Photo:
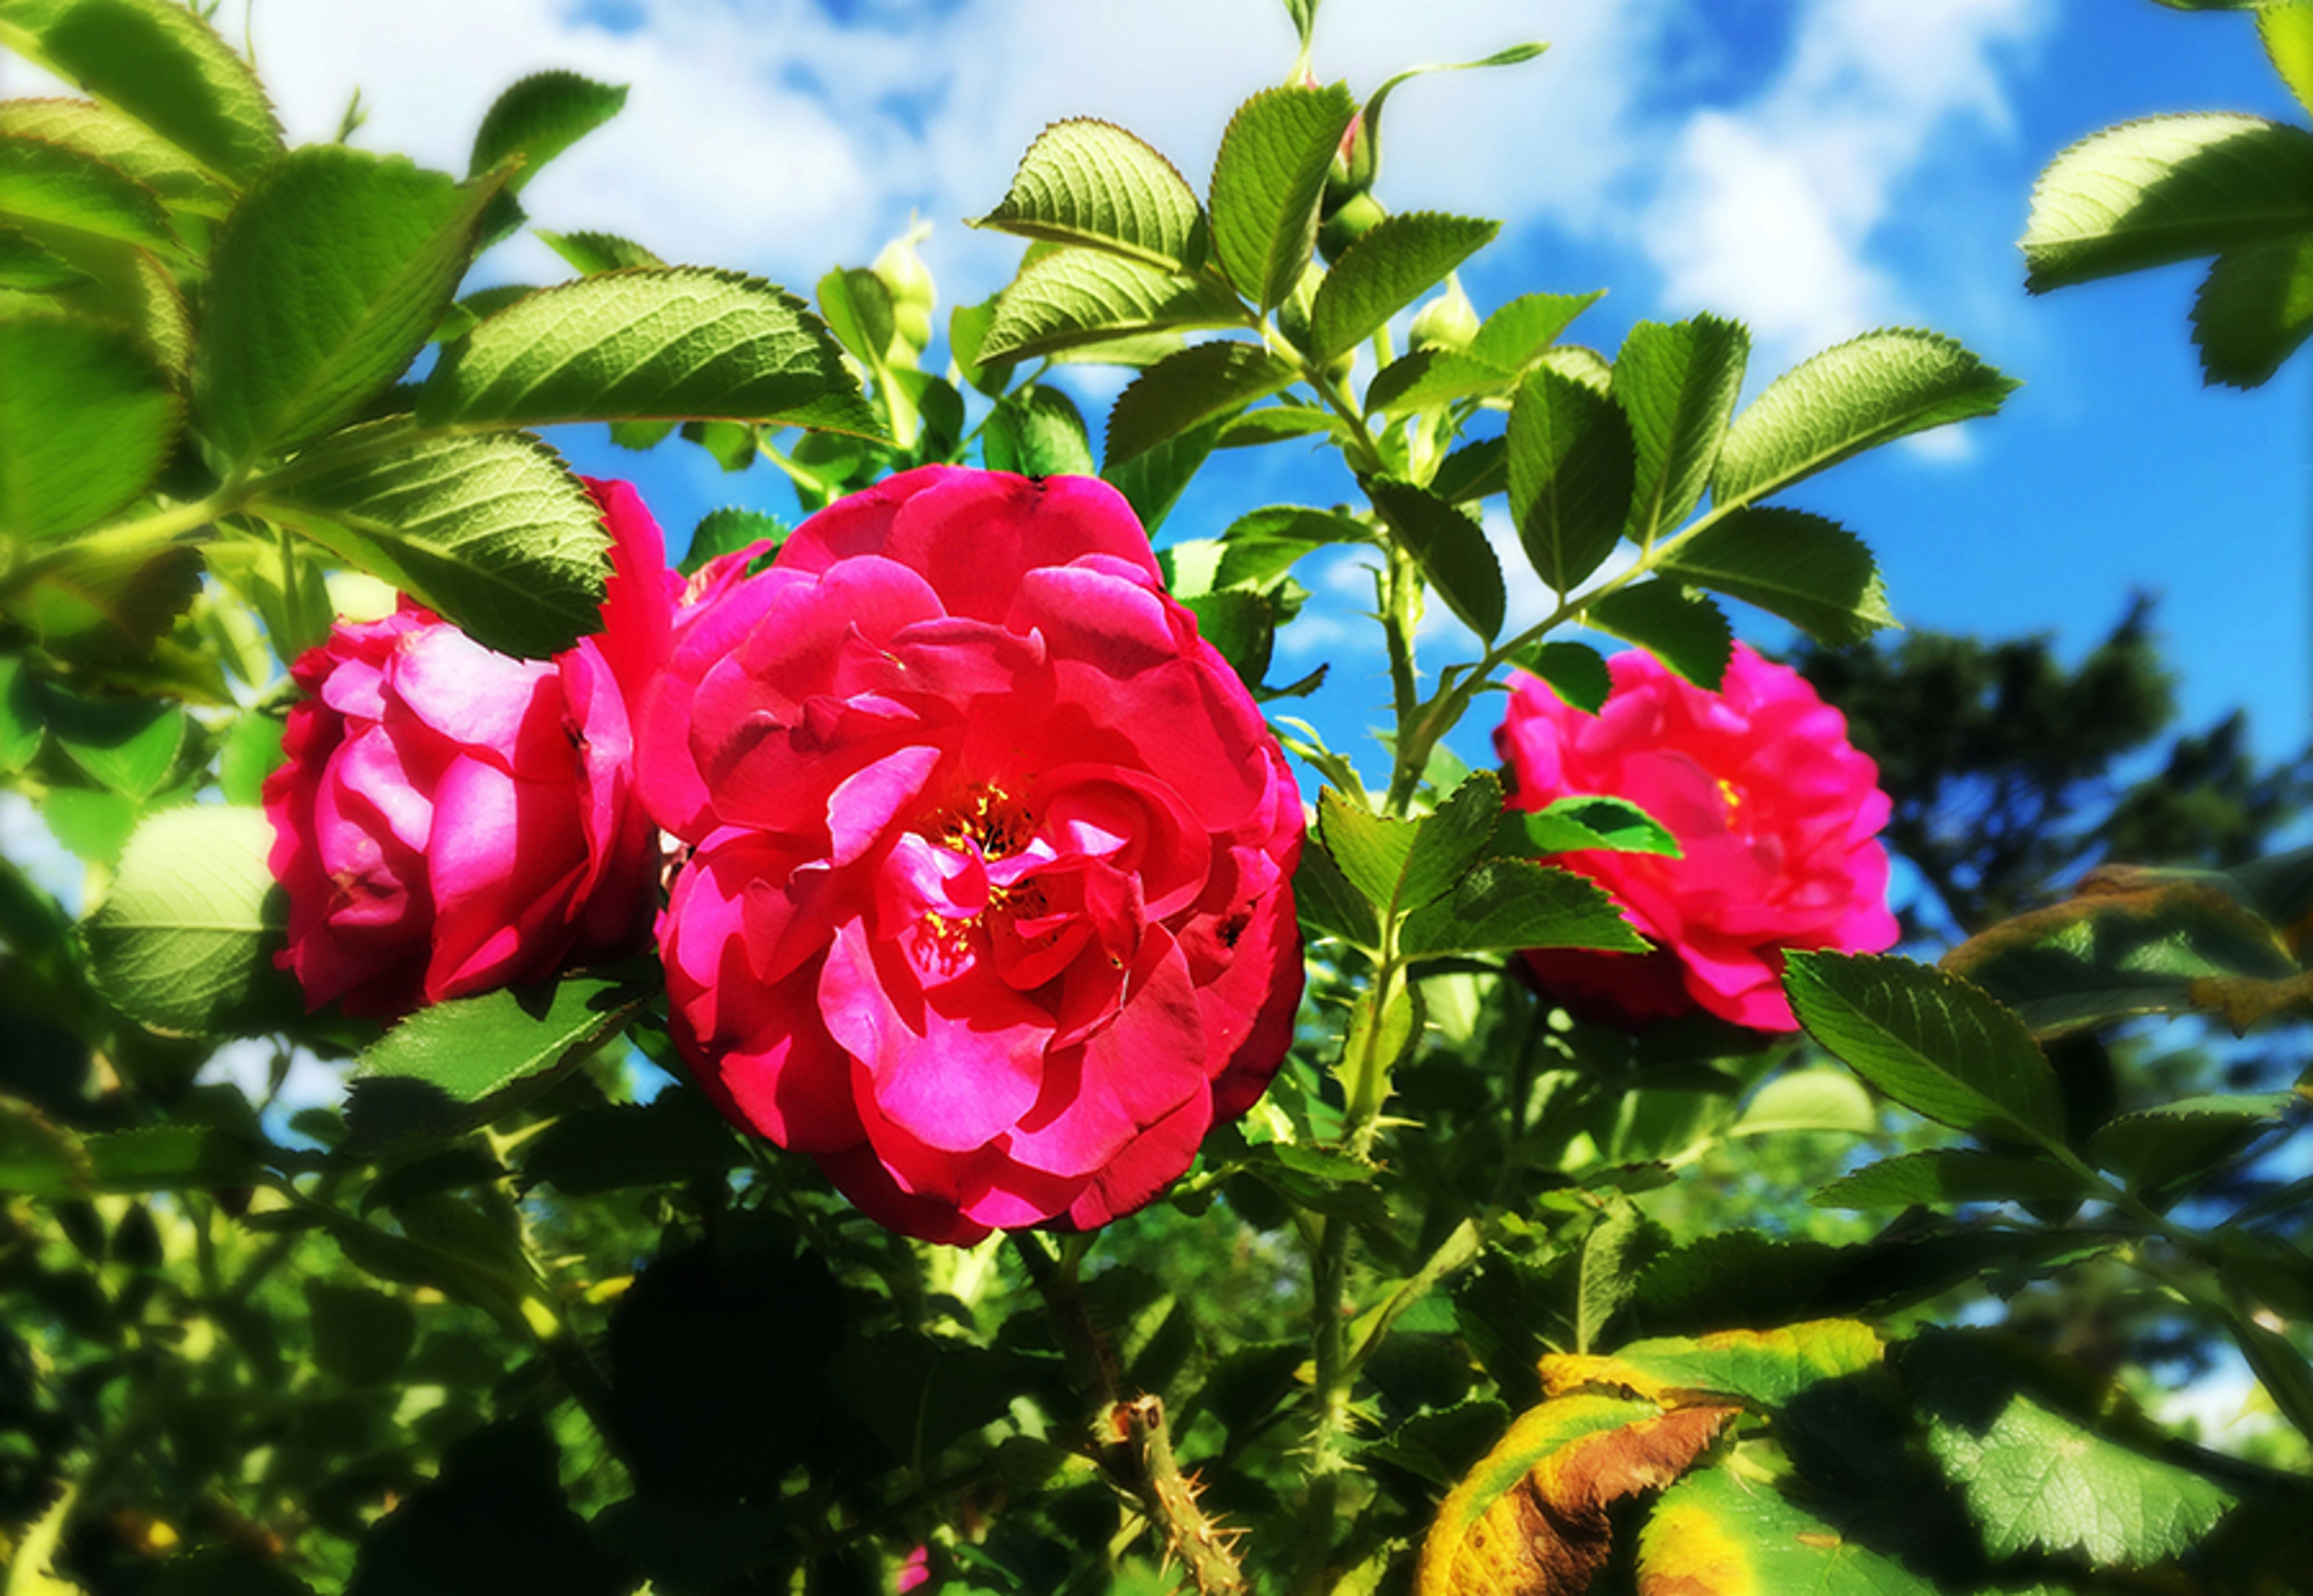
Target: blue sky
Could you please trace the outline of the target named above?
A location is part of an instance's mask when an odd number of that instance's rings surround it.
[[[1948,331],[2025,383],[2001,417],[1850,463],[1787,501],[1842,519],[1878,550],[1897,614],[1911,624],[1998,635],[2050,630],[2073,653],[2096,641],[2140,588],[2152,592],[2193,724],[2246,703],[2269,757],[2304,746],[2313,704],[2309,645],[2308,359],[2253,395],[2203,388],[2186,331],[2195,267],[2027,300],[2016,250],[2034,174],[2063,145],[2108,123],[2158,111],[2229,108],[2302,121],[2239,15],[2177,13],[2142,0],[1326,0],[1315,67],[1365,93],[1394,67],[1549,39],[1548,56],[1512,70],[1418,80],[1392,98],[1381,197],[1395,209],[1445,208],[1502,219],[1504,237],[1464,278],[1481,311],[1527,290],[1611,289],[1571,335],[1612,352],[1631,323],[1717,310],[1754,328],[1753,385],[1816,349],[1879,324]],[[294,136],[326,137],[356,83],[373,118],[362,141],[454,167],[493,92],[523,72],[559,65],[633,85],[628,113],[544,172],[525,197],[545,225],[627,232],[670,259],[746,267],[805,291],[831,264],[861,264],[919,212],[945,306],[984,297],[1008,276],[1018,245],[960,225],[998,200],[1022,147],[1047,120],[1101,114],[1148,137],[1200,187],[1230,107],[1285,73],[1294,44],[1274,0],[331,0],[327,5],[259,5],[252,37]],[[785,513],[793,502],[769,467],[726,478],[688,448],[629,456],[588,431],[558,440],[583,469],[634,477],[676,540],[705,509],[733,501]],[[1373,722],[1380,681],[1357,624],[1358,573],[1319,564],[1304,574],[1320,601],[1283,642],[1280,676],[1328,658],[1335,674],[1316,706],[1329,731]],[[1326,503],[1353,491],[1332,459],[1284,445],[1239,457],[1183,504],[1169,531],[1206,534],[1269,499]],[[529,240],[491,258],[494,276],[538,282],[564,274]],[[1429,641],[1432,665],[1453,656],[1450,624]],[[1737,629],[1772,645],[1776,627],[1745,615]]]

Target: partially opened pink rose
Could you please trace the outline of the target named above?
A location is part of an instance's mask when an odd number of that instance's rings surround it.
[[[284,764],[266,780],[263,801],[276,834],[269,862],[289,899],[287,948],[277,959],[299,979],[311,1008],[337,1000],[347,1013],[391,1018],[442,1000],[552,975],[566,965],[637,952],[646,945],[658,871],[657,835],[633,791],[631,709],[667,651],[676,579],[667,573],[659,530],[628,484],[589,482],[612,538],[613,574],[602,609],[604,629],[550,661],[521,661],[492,652],[407,599],[396,614],[373,623],[339,623],[329,639],[297,660],[291,674],[309,696],[288,715]]]
[[[1607,794],[1634,802],[1667,827],[1682,846],[1682,858],[1588,849],[1552,861],[1591,877],[1623,904],[1628,922],[1659,947],[1650,954],[1535,950],[1523,956],[1544,992],[1582,1017],[1630,1025],[1701,1009],[1763,1031],[1798,1028],[1780,984],[1784,949],[1879,951],[1895,943],[1898,927],[1885,901],[1889,862],[1877,837],[1890,814],[1874,763],[1848,742],[1844,718],[1797,674],[1738,644],[1718,694],[1693,687],[1642,651],[1612,659],[1613,693],[1595,717],[1567,705],[1539,680],[1516,679],[1506,720],[1495,735],[1516,807],[1536,811],[1566,795]]]
[[[895,477],[812,518],[787,540],[771,569],[743,578],[743,555],[703,570],[642,728],[642,792],[659,821],[691,847],[660,926],[675,1039],[708,1093],[739,1124],[818,1159],[838,1185],[879,1222],[920,1237],[964,1243],[999,1227],[1097,1225],[1144,1204],[1187,1168],[1212,1121],[1243,1114],[1266,1085],[1288,1047],[1303,978],[1289,881],[1303,836],[1300,803],[1281,755],[1243,686],[1163,589],[1144,533],[1121,497],[1102,483],[931,467]]]

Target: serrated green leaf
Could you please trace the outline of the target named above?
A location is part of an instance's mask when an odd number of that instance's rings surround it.
[[[1218,434],[1218,426],[1205,425],[1177,436],[1099,474],[1122,493],[1147,532],[1153,538],[1198,469],[1212,450]]]
[[[1499,561],[1479,522],[1460,508],[1412,484],[1386,478],[1372,478],[1364,485],[1376,509],[1419,566],[1426,581],[1460,619],[1483,640],[1491,641],[1500,632],[1507,612],[1507,592]]]
[[[2302,107],[2313,113],[2313,10],[2301,4],[2271,4],[2258,10],[2256,26],[2269,61]]]
[[[1755,1095],[1728,1133],[1729,1137],[1807,1133],[1868,1136],[1878,1130],[1878,1109],[1867,1090],[1849,1072],[1831,1066],[1798,1069],[1774,1076]]]
[[[1576,1352],[1587,1355],[1612,1320],[1631,1299],[1639,1273],[1647,1259],[1663,1250],[1667,1234],[1625,1197],[1616,1197],[1581,1240],[1576,1283]]]
[[[1671,550],[1658,565],[1660,575],[1746,601],[1788,621],[1818,642],[1834,646],[1851,645],[1895,624],[1876,564],[1865,544],[1836,522],[1815,514],[1779,506],[1748,506],[1700,530]]]
[[[31,539],[78,531],[120,509],[144,491],[164,463],[178,432],[182,407],[149,348],[126,329],[75,314],[16,309],[0,315],[0,532]]]
[[[1846,1538],[1832,1524],[1804,1509],[1766,1481],[1740,1478],[1723,1469],[1705,1469],[1691,1473],[1662,1494],[1639,1535],[1638,1574],[1640,1588],[1693,1592],[1695,1596],[1762,1596],[1768,1592],[1807,1592],[1811,1596],[1934,1596],[1936,1588],[1894,1560]]]
[[[1504,798],[1500,781],[1488,771],[1472,773],[1421,821],[1403,864],[1394,892],[1394,906],[1403,912],[1422,908],[1453,888],[1485,849],[1502,817]]]
[[[300,148],[268,171],[221,231],[214,252],[192,382],[196,410],[213,440],[238,463],[287,451],[347,422],[406,369],[438,321],[468,264],[488,187],[462,187],[446,176],[338,145]]]
[[[2008,1131],[2051,1143],[2062,1141],[2064,1112],[2054,1074],[2020,1020],[1971,985],[1942,971],[1900,958],[1795,951],[1787,955],[1784,985],[1800,1023],[1819,1043],[1891,1098],[1929,1118],[1966,1131]]]
[[[1228,587],[1245,583],[1264,583],[1284,574],[1300,557],[1312,549],[1327,545],[1371,541],[1374,532],[1368,525],[1339,512],[1296,505],[1273,505],[1248,512],[1223,531],[1213,587]]]
[[[1543,1360],[1541,1370],[1545,1390],[1553,1396],[1582,1387],[1616,1385],[1653,1402],[1683,1402],[1700,1398],[1732,1399],[1771,1410],[1783,1408],[1816,1385],[1860,1375],[1880,1365],[1885,1349],[1878,1333],[1868,1325],[1851,1320],[1831,1318],[1759,1330],[1741,1329],[1689,1337],[1658,1337],[1628,1343],[1608,1356],[1553,1355]],[[1633,1272],[1644,1270],[1643,1257]]]
[[[353,429],[300,462],[301,470],[259,503],[260,513],[296,528],[349,563],[418,598],[488,647],[526,657],[547,658],[599,627],[608,542],[596,505],[550,449],[534,438],[513,434],[434,436],[409,433],[406,420],[391,419]]]
[[[1503,817],[1505,829],[1515,829],[1522,851],[1543,855],[1597,849],[1681,857],[1680,845],[1669,831],[1633,802],[1608,795],[1570,795],[1555,800],[1540,811],[1516,811]]]
[[[1107,425],[1105,462],[1112,468],[1176,436],[1283,390],[1297,380],[1297,370],[1252,342],[1224,340],[1191,346],[1150,367],[1121,393],[1112,409]]]
[[[260,1163],[246,1146],[219,1130],[191,1125],[167,1125],[98,1135],[85,1139],[92,1184],[101,1192],[131,1193],[251,1186],[262,1172]]]
[[[1642,543],[1660,530],[1677,527],[1694,511],[1707,486],[1741,389],[1749,346],[1748,331],[1739,324],[1704,314],[1673,325],[1640,322],[1631,329],[1614,364],[1614,395],[1629,419],[1636,452],[1634,485],[1626,531]]]
[[[1073,400],[1058,390],[1036,384],[1005,395],[991,412],[982,437],[988,467],[1037,477],[1058,475],[1095,475],[1095,469],[1087,428]]]
[[[1464,877],[1453,890],[1407,918],[1400,949],[1410,957],[1506,952],[1535,948],[1567,947],[1644,952],[1650,946],[1626,924],[1613,899],[1585,877],[1520,858],[1483,860]]]
[[[1542,680],[1564,701],[1587,714],[1596,715],[1603,706],[1611,692],[1612,680],[1608,666],[1597,651],[1584,645],[1567,642],[1545,642],[1520,652],[1516,657],[1517,665]]]
[[[1323,88],[1285,86],[1264,91],[1239,108],[1224,134],[1213,174],[1210,197],[1213,246],[1229,279],[1244,297],[1265,313],[1283,302],[1299,282],[1315,250],[1320,197],[1334,153],[1358,108],[1345,87],[1337,84]]]
[[[2080,1201],[2096,1195],[2092,1188],[2077,1174],[2053,1161],[2027,1156],[1960,1149],[1939,1149],[1875,1162],[1834,1181],[1809,1196],[1816,1206],[1847,1209],[1907,1206],[1917,1204],[1936,1206],[1987,1202]]]
[[[1383,82],[1363,107],[1346,160],[1353,193],[1367,193],[1378,175],[1382,124],[1387,101],[1395,89],[1412,79],[1431,74],[1477,70],[1520,64],[1539,57],[1549,48],[1545,43],[1531,42],[1508,47],[1480,59],[1456,63],[1421,63],[1402,70]]]
[[[2218,257],[2195,297],[2191,318],[2206,381],[2243,388],[2254,388],[2266,382],[2313,330],[2313,232],[2306,236],[2229,250]]]
[[[1370,901],[1348,880],[1325,847],[1304,847],[1295,877],[1295,895],[1298,917],[1313,937],[1335,937],[1366,949],[1378,946],[1378,921]]]
[[[880,277],[867,268],[838,268],[825,275],[817,286],[816,295],[822,316],[839,340],[852,355],[874,367],[884,364],[894,338],[895,323],[892,294]]]
[[[1329,361],[1358,346],[1397,312],[1443,279],[1499,232],[1499,223],[1428,213],[1409,213],[1385,217],[1346,250],[1318,287],[1310,316],[1312,355],[1321,362]]]
[[[1420,829],[1416,822],[1378,815],[1329,786],[1320,791],[1317,809],[1319,838],[1347,880],[1376,908],[1390,908]]]
[[[1065,244],[1088,245],[1165,269],[1193,269],[1204,251],[1202,216],[1194,191],[1166,159],[1139,138],[1104,121],[1080,118],[1047,126],[1025,154],[1003,202],[973,225]]]
[[[2086,1152],[2097,1167],[2122,1177],[2133,1190],[2148,1191],[2208,1171],[2236,1153],[2254,1137],[2281,1127],[2281,1118],[2292,1102],[2291,1093],[2278,1092],[2225,1096],[2203,1096],[2183,1099],[2108,1120],[2092,1135]]]
[[[504,989],[432,1005],[412,1014],[363,1053],[353,1076],[348,1120],[356,1137],[366,1145],[383,1145],[422,1135],[447,1135],[478,1125],[544,1087],[624,1029],[647,999],[644,989],[599,977],[572,976],[547,985]]]
[[[80,149],[35,137],[0,132],[0,216],[91,234],[171,256],[182,249],[159,196],[124,171]]]
[[[159,197],[172,210],[209,220],[222,217],[231,206],[232,194],[186,153],[132,119],[88,101],[70,99],[21,99],[0,101],[0,133],[34,138],[75,149],[113,166]]]
[[[536,236],[582,276],[593,276],[610,271],[640,267],[664,267],[667,263],[646,247],[620,236],[598,232],[555,232],[535,228]]]
[[[1775,379],[1737,418],[1727,432],[1711,485],[1715,506],[1722,508],[1754,501],[1859,453],[1922,430],[1993,412],[2018,385],[1948,338],[1913,329],[1880,329],[1824,351]]]
[[[2230,1494],[2205,1477],[2148,1456],[2063,1418],[2022,1389],[2004,1367],[1962,1333],[1942,1331],[1923,1336],[1904,1352],[1901,1370],[1916,1406],[1927,1417],[1929,1451],[1965,1497],[1992,1557],[2003,1559],[2032,1548],[2059,1553],[2078,1549],[2097,1565],[2145,1566],[2188,1548],[2207,1534],[2234,1503]]]
[[[56,251],[17,228],[0,225],[0,289],[42,294],[93,282],[93,277]]]
[[[1088,249],[1060,250],[1030,262],[996,300],[993,318],[973,355],[977,364],[1007,362],[1159,332],[1241,325],[1244,313],[1236,300],[1202,279],[1185,279],[1148,266]]]
[[[1514,298],[1484,319],[1466,351],[1475,358],[1512,372],[1521,371],[1542,355],[1583,311],[1605,295],[1603,290],[1581,294],[1534,293]]]
[[[49,549],[37,574],[20,583],[0,608],[40,639],[41,646],[70,663],[93,666],[132,664],[147,660],[154,645],[192,606],[202,590],[203,554],[187,544],[126,545],[89,538]]]
[[[1219,449],[1254,446],[1327,433],[1338,440],[1348,436],[1347,429],[1335,415],[1315,406],[1295,404],[1280,404],[1253,408],[1230,420],[1222,429],[1216,444]]]
[[[1180,601],[1196,618],[1200,637],[1214,647],[1248,688],[1259,688],[1265,675],[1272,654],[1276,623],[1276,608],[1266,594],[1243,590],[1225,590],[1180,596]]]
[[[738,507],[723,507],[708,512],[695,526],[680,567],[685,574],[695,574],[707,561],[760,544],[768,544],[767,553],[775,551],[784,541],[791,530],[777,518],[754,510]]]
[[[2313,133],[2250,116],[2224,113],[2152,117],[2105,128],[2061,153],[2038,179],[2022,247],[2028,266],[2027,290],[2038,293],[2092,279],[2276,240],[2313,228]]]
[[[198,16],[168,0],[54,0],[37,5],[17,2],[0,19],[21,31],[14,42],[40,63],[165,138],[236,189],[247,185],[281,150],[281,132],[264,93],[250,66]]]
[[[189,722],[181,707],[157,700],[84,697],[52,686],[46,693],[49,736],[82,771],[102,786],[139,801],[150,799],[166,783],[184,741]]]
[[[1570,592],[1596,570],[1617,544],[1631,501],[1636,459],[1629,423],[1613,399],[1548,365],[1528,372],[1512,401],[1508,430],[1509,498],[1518,534],[1535,571],[1561,596]]]
[[[506,192],[518,193],[548,162],[620,112],[627,100],[628,87],[600,83],[567,70],[550,70],[524,76],[504,91],[486,113],[476,135],[470,160],[470,176],[479,177],[518,156],[521,162],[506,182]]]
[[[260,810],[197,805],[161,811],[138,827],[124,852],[113,889],[83,929],[97,984],[125,1013],[156,1030],[212,1035],[235,1033],[295,1013],[291,989],[271,963],[286,927],[286,900],[267,866],[273,830]]]
[[[1675,581],[1654,580],[1618,589],[1591,602],[1584,612],[1584,624],[1648,650],[1681,678],[1709,691],[1718,691],[1731,657],[1732,632],[1722,611],[1709,599],[1689,592]]]
[[[1519,380],[1517,371],[1484,361],[1464,352],[1424,348],[1407,353],[1382,369],[1368,385],[1364,407],[1372,414],[1409,414],[1438,408],[1471,398],[1494,398],[1508,393]]]
[[[710,419],[822,426],[874,437],[880,428],[842,361],[840,346],[795,297],[754,277],[697,268],[619,271],[542,289],[482,323],[462,344],[446,352],[420,392],[418,417],[427,425],[491,424],[528,426],[577,420]]]

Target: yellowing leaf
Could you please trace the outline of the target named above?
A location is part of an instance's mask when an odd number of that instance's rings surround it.
[[[1721,1469],[1693,1474],[1664,1495],[1639,1537],[1639,1596],[1777,1596],[1804,1592],[1815,1596],[1931,1596],[1933,1587],[1892,1559],[1851,1540],[1766,1484],[1741,1479]]]
[[[1693,1338],[1665,1338],[1632,1343],[1613,1355],[1549,1355],[1539,1364],[1545,1392],[1555,1399],[1587,1387],[1616,1387],[1665,1406],[1687,1407],[1734,1399],[1767,1407],[1780,1406],[1812,1384],[1860,1372],[1879,1364],[1884,1348],[1878,1334],[1866,1325],[1848,1320],[1819,1320],[1764,1331],[1737,1329]]]
[[[1650,1404],[1584,1394],[1547,1402],[1524,1415],[1498,1446],[1447,1495],[1424,1544],[1418,1576],[1418,1596],[1574,1596],[1587,1591],[1613,1549],[1608,1504],[1677,1479],[1738,1410],[1731,1407],[1693,1407],[1664,1415]]]

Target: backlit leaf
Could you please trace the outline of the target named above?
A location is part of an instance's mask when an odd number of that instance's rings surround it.
[[[251,1186],[259,1177],[260,1163],[245,1145],[217,1129],[192,1125],[163,1125],[99,1135],[85,1139],[92,1184],[99,1189],[116,1194]]]
[[[1067,244],[1090,245],[1167,269],[1193,268],[1203,253],[1201,215],[1194,191],[1164,156],[1136,136],[1104,121],[1081,118],[1046,127],[1025,154],[1003,202],[974,225]]]
[[[1831,1066],[1799,1069],[1774,1076],[1755,1094],[1728,1134],[1730,1137],[1807,1133],[1869,1136],[1878,1130],[1878,1109],[1866,1089],[1849,1073]]]
[[[1645,952],[1649,945],[1627,925],[1613,900],[1587,878],[1521,858],[1495,858],[1480,863],[1447,894],[1408,917],[1400,945],[1411,956],[1487,953],[1550,947],[1577,947]]]
[[[270,958],[285,934],[286,903],[268,866],[273,829],[259,810],[206,804],[163,810],[138,826],[122,857],[113,890],[83,928],[96,979],[110,998],[129,1015],[160,1030],[230,1035],[296,1013],[293,991]]]
[[[1636,462],[1629,423],[1613,399],[1548,365],[1530,371],[1513,399],[1508,428],[1509,499],[1519,539],[1535,572],[1559,594],[1567,594],[1595,572],[1617,544],[1629,507]]]
[[[1479,522],[1464,511],[1415,485],[1386,478],[1374,478],[1364,484],[1377,510],[1420,566],[1426,582],[1472,631],[1489,642],[1500,632],[1507,613],[1507,593],[1499,561]]]
[[[2218,257],[2196,295],[2191,319],[2206,380],[2242,388],[2256,387],[2266,381],[2313,331],[2313,232],[2302,236],[2231,250]]]
[[[1816,1206],[1848,1209],[1906,1206],[1916,1204],[1938,1206],[1985,1202],[2080,1201],[2096,1194],[2077,1174],[2051,1161],[2018,1154],[1995,1153],[1967,1149],[1937,1149],[1876,1162],[1829,1183],[1808,1198]]]
[[[1500,781],[1491,772],[1480,771],[1472,773],[1427,816],[1420,819],[1419,830],[1403,863],[1395,891],[1395,905],[1402,910],[1418,909],[1449,890],[1476,860],[1491,839],[1504,811]]]
[[[988,468],[1036,477],[1064,474],[1094,475],[1096,469],[1086,425],[1073,400],[1057,389],[1038,384],[1006,394],[992,409],[982,435]]]
[[[1498,223],[1426,213],[1389,215],[1366,232],[1341,256],[1318,288],[1310,316],[1313,356],[1325,362],[1355,347],[1402,309],[1439,282],[1499,232]]]
[[[211,220],[222,217],[231,206],[232,194],[188,154],[131,118],[88,101],[74,99],[19,99],[0,101],[0,133],[37,138],[85,153],[118,169],[159,197],[171,210]]]
[[[2304,108],[2313,113],[2313,10],[2300,4],[2272,4],[2257,11],[2257,30],[2270,63]]]
[[[1346,88],[1337,84],[1324,88],[1280,87],[1262,92],[1241,106],[1226,129],[1214,171],[1210,195],[1213,242],[1222,266],[1240,294],[1265,312],[1293,292],[1314,251],[1318,219],[1318,204],[1335,151],[1357,109]]]
[[[164,207],[156,193],[116,166],[79,149],[39,138],[0,132],[0,216],[92,234],[171,255],[181,249]]]
[[[1791,623],[1819,642],[1837,647],[1862,641],[1879,629],[1895,626],[1875,562],[1865,545],[1836,522],[1805,512],[1777,506],[1750,506],[1702,528],[1674,548],[1658,565],[1661,574],[1749,602]]]
[[[1614,393],[1630,422],[1637,457],[1628,531],[1640,542],[1683,522],[1701,502],[1742,386],[1749,335],[1740,324],[1704,314],[1670,326],[1643,321],[1631,329],[1614,364]]]
[[[122,508],[146,487],[165,461],[177,433],[182,408],[149,347],[124,328],[77,315],[26,309],[0,313],[0,531],[31,539],[78,531]]]
[[[1846,1320],[1823,1320],[1764,1330],[1730,1330],[1692,1338],[1667,1337],[1632,1342],[1606,1355],[1550,1355],[1541,1361],[1544,1392],[1555,1399],[1588,1387],[1614,1386],[1652,1402],[1681,1406],[1735,1400],[1770,1409],[1781,1407],[1815,1384],[1863,1373],[1879,1364],[1884,1349],[1878,1335],[1866,1324]]]
[[[522,78],[503,92],[486,113],[476,135],[470,160],[470,176],[480,177],[517,155],[521,162],[506,181],[506,192],[519,192],[545,164],[589,132],[609,121],[623,108],[629,89],[596,82],[567,70],[549,70]]]
[[[1542,855],[1598,849],[1680,857],[1682,851],[1675,835],[1634,803],[1610,795],[1570,795],[1554,800],[1539,811],[1517,811],[1505,817],[1505,828],[1515,826],[1521,849]]]
[[[1732,632],[1722,611],[1709,598],[1688,592],[1676,581],[1655,580],[1635,583],[1605,594],[1588,604],[1582,614],[1585,625],[1646,649],[1683,679],[1709,691],[1718,691],[1731,657]]]
[[[1743,1478],[1721,1469],[1693,1473],[1664,1493],[1640,1533],[1637,1588],[1641,1596],[1778,1596],[1785,1592],[1807,1592],[1810,1596],[1935,1596],[1937,1587],[1881,1554],[1845,1539],[1835,1527],[1807,1512],[1764,1480]]]
[[[1510,300],[1483,320],[1467,351],[1473,357],[1513,373],[1521,371],[1552,346],[1578,316],[1604,296],[1604,290],[1580,294],[1533,293]]]
[[[538,228],[535,234],[583,276],[635,267],[664,267],[667,263],[647,248],[620,236],[597,232],[555,232]]]
[[[1391,906],[1420,829],[1415,821],[1379,815],[1329,787],[1320,791],[1318,807],[1318,836],[1347,880],[1377,908]]]
[[[1224,340],[1191,346],[1151,367],[1123,391],[1111,411],[1107,425],[1105,461],[1113,467],[1177,435],[1285,389],[1297,379],[1297,370],[1252,342]]]

